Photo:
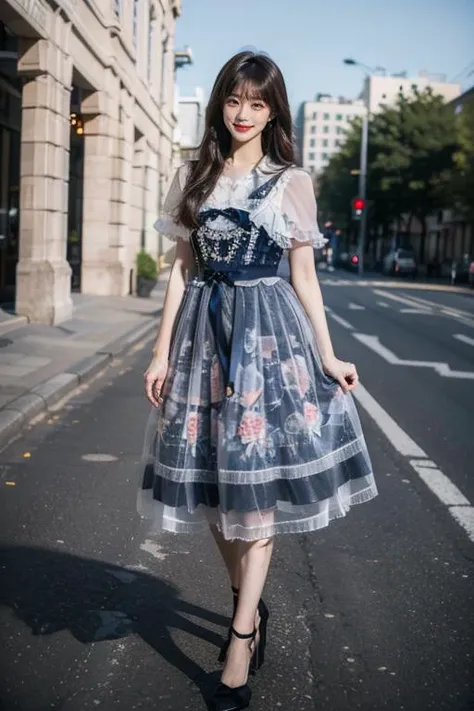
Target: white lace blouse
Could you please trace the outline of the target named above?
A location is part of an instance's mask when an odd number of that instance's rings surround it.
[[[265,198],[257,200],[249,199],[250,194],[273,177],[282,168],[271,163],[265,158],[250,173],[234,178],[220,175],[214,190],[202,207],[203,211],[212,208],[223,209],[231,207],[248,211],[252,222],[258,227],[263,227],[269,236],[284,249],[289,249],[296,244],[308,243],[317,248],[322,247],[326,242],[319,229],[317,219],[317,209],[312,180],[308,173],[301,168],[293,167],[287,168]],[[186,163],[177,170],[164,203],[163,213],[154,225],[157,230],[175,240],[179,238],[189,240],[191,231],[176,221],[174,215],[180,200],[190,164]],[[218,216],[210,224],[213,230],[225,231],[235,226],[224,216]]]

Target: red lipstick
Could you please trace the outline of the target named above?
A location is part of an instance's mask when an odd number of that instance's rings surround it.
[[[253,126],[234,124],[234,128],[239,132],[245,132],[249,131],[252,127]]]

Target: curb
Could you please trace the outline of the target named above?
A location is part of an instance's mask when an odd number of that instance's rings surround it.
[[[43,412],[48,411],[50,407],[63,398],[81,384],[86,382],[103,369],[116,357],[127,352],[132,346],[157,328],[157,321],[162,308],[150,315],[151,322],[135,327],[118,339],[112,342],[99,351],[76,362],[65,372],[60,373],[39,384],[26,393],[9,403],[0,410],[0,448],[4,447],[20,432],[30,419]]]

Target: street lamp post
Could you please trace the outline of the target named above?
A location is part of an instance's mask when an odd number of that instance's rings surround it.
[[[366,110],[363,116],[362,125],[360,159],[359,182],[359,197],[363,199],[365,204],[359,225],[358,246],[359,257],[358,266],[358,271],[359,275],[363,275],[364,269],[364,260],[367,220],[367,164],[368,142],[369,114],[369,107],[367,102]],[[353,59],[344,59],[344,64],[352,66],[358,66],[363,69],[368,77],[378,72],[385,71],[383,67],[378,67],[372,68]]]

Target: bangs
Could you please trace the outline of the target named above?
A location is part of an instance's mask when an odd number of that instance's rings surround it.
[[[263,68],[253,64],[242,68],[233,79],[233,81],[227,88],[224,99],[231,95],[237,96],[248,101],[255,101],[260,100],[271,106],[275,103],[274,98],[274,92],[272,91],[271,80],[267,73],[263,71]]]

